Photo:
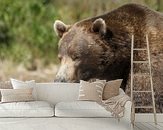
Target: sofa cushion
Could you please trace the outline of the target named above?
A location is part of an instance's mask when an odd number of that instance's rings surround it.
[[[54,112],[53,108],[48,102],[42,101],[34,101],[30,102],[22,102],[6,103],[1,103],[0,106],[0,117],[49,117],[54,116]]]
[[[33,88],[29,88],[25,89],[0,89],[2,97],[1,101],[2,103],[11,102],[20,102],[29,101],[33,101],[34,99],[32,95]]]
[[[35,80],[26,81],[22,81],[11,78],[10,81],[11,79],[11,83],[14,89],[20,89],[33,88],[33,90],[32,94],[35,100],[37,100],[37,98],[36,85]]]
[[[112,117],[111,113],[109,111],[105,110],[106,109],[97,103],[92,101],[74,101],[72,102],[61,102],[56,104],[55,109],[55,116],[60,117]]]
[[[106,81],[104,80],[100,80],[93,82],[90,83],[90,82],[85,81],[81,80],[80,82],[79,95],[78,100],[82,100],[93,101],[101,101],[102,99],[102,95],[103,89],[105,85]]]
[[[0,85],[0,89],[12,89],[13,88],[12,85],[10,81],[6,81],[2,82],[1,80]],[[0,93],[0,102],[1,100],[1,91]]]
[[[118,80],[113,80],[106,82],[106,83],[104,87],[103,94],[103,100],[106,100],[112,97],[119,95],[119,89],[121,85],[122,81],[122,79],[116,79]]]

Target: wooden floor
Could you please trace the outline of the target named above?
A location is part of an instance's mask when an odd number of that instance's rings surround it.
[[[134,130],[163,130],[163,122],[159,122],[156,126],[155,123],[151,122],[136,122],[135,125]]]
[[[163,115],[162,113],[158,113],[156,114],[157,116],[157,123],[158,121],[157,125],[155,125],[154,120],[153,116],[154,117],[152,113],[145,113],[147,114],[141,113],[143,114],[136,114],[135,117],[136,117],[135,120],[135,126],[133,130],[163,130]]]

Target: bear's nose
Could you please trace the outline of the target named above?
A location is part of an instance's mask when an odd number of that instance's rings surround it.
[[[66,82],[66,79],[64,78],[58,78],[53,81],[55,82]]]

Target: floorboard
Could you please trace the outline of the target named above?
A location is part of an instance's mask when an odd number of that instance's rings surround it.
[[[151,122],[153,123],[150,123],[151,125],[159,129],[159,130],[163,130],[163,126],[159,125],[161,124],[159,122],[156,126],[155,123]]]
[[[158,123],[156,126],[154,122],[136,122],[135,125],[134,130],[163,130],[163,123]]]
[[[144,125],[144,123],[142,123],[138,122],[137,124],[136,122],[136,126],[141,130],[154,130]]]
[[[135,124],[134,130],[140,130],[142,129],[138,128]]]
[[[145,123],[143,123],[143,124],[153,130],[161,130],[157,127],[158,126],[154,124],[152,125],[151,123],[147,122]]]

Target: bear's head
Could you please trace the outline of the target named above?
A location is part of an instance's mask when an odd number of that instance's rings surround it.
[[[117,57],[121,57],[117,55],[119,55],[123,56],[119,50],[119,54],[115,53],[117,49],[117,45],[114,45],[113,32],[108,28],[104,19],[100,18],[95,18],[97,19],[86,20],[76,23],[73,25],[67,25],[57,19],[54,24],[54,29],[56,33],[60,38],[58,45],[59,52],[58,53],[58,57],[60,60],[61,65],[56,76],[56,81],[65,82],[77,82],[82,79],[83,80],[88,80],[94,78],[105,78],[108,67],[111,66],[110,69],[116,67],[113,67],[113,63],[115,63]]]

